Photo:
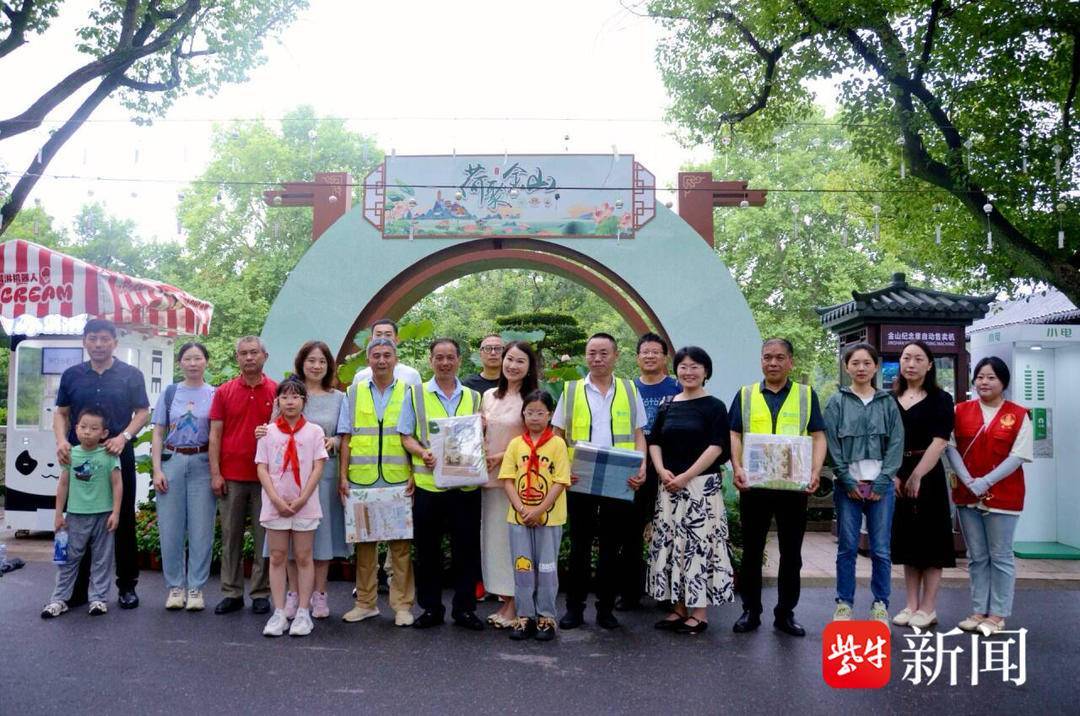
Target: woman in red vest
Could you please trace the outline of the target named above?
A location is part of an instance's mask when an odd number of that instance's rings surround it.
[[[1002,397],[1010,382],[1010,372],[1003,360],[992,356],[981,359],[975,366],[974,385],[978,398],[956,405],[954,433],[955,443],[946,452],[956,475],[952,492],[968,551],[973,613],[958,624],[961,629],[981,632],[987,636],[1003,629],[1012,608],[1015,580],[1013,541],[1016,525],[1023,506],[1025,488],[1022,464],[1033,460],[1033,430],[1025,408]]]

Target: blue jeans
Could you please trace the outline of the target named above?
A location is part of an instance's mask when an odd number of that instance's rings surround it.
[[[968,551],[972,606],[973,613],[1007,617],[1011,615],[1015,583],[1015,569],[1013,549],[1014,534],[1019,516],[1000,513],[994,513],[967,507],[958,507],[957,512]]]
[[[168,588],[184,588],[201,590],[209,577],[212,545],[214,536],[216,499],[211,489],[208,453],[192,454],[171,453],[171,457],[162,463],[162,469],[168,482],[168,491],[156,494],[157,511],[164,579]],[[187,564],[185,570],[185,539],[187,544]]]
[[[862,517],[866,515],[872,565],[871,590],[874,601],[879,601],[888,606],[891,589],[891,538],[895,496],[892,486],[878,501],[857,501],[850,498],[838,482],[834,493],[838,538],[838,548],[836,562],[837,585],[836,600],[854,606],[856,563]]]

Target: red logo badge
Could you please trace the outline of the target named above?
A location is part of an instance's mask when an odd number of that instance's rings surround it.
[[[891,635],[889,627],[879,621],[836,621],[826,625],[822,638],[822,670],[824,681],[833,688],[881,688],[888,683],[890,676]]]

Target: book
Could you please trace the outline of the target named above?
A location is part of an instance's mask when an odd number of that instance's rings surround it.
[[[405,494],[406,486],[372,488],[352,488],[346,500],[344,513],[345,517],[345,541],[351,543],[413,539],[412,498]]]
[[[578,481],[570,487],[570,491],[601,496],[630,501],[634,500],[634,493],[627,481],[637,474],[644,458],[643,452],[618,448],[601,447],[586,443],[575,444],[571,473],[578,477]]]
[[[434,479],[436,486],[442,488],[452,488],[484,484],[488,480],[482,419],[480,415],[469,415],[429,420],[429,436],[430,448],[435,456]]]
[[[743,465],[750,488],[780,489],[796,491],[805,490],[810,484],[812,468],[812,439],[807,436],[796,436],[755,433],[743,433]]]

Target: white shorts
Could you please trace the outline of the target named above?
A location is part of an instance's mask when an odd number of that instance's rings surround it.
[[[261,525],[266,529],[302,532],[317,530],[320,522],[320,518],[303,518],[295,517],[279,517],[269,520],[261,521]]]

